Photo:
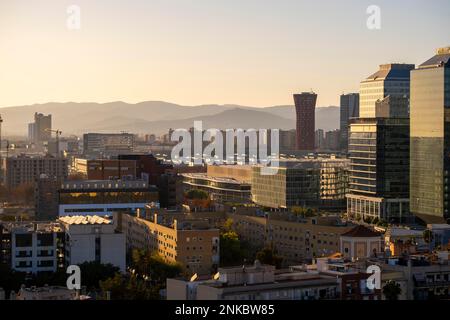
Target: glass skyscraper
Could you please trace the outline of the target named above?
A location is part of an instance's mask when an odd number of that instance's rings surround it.
[[[342,94],[340,97],[340,146],[341,150],[348,150],[348,136],[349,120],[353,118],[359,118],[359,93],[350,93],[348,94]]]
[[[411,72],[411,92],[410,109],[411,129],[410,162],[410,204],[412,213],[428,223],[436,223],[448,221],[450,217],[449,206],[450,136],[450,47],[437,49],[437,54],[419,66]]]
[[[367,78],[360,83],[360,111],[359,113],[361,118],[371,118],[375,117],[376,109],[376,102],[383,99],[388,96],[395,97],[402,97],[409,96],[410,84],[410,70],[414,69],[414,64],[383,64],[378,71]]]

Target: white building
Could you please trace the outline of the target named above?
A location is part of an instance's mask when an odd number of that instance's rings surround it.
[[[125,235],[116,231],[112,221],[98,216],[66,216],[58,219],[64,225],[66,233],[65,246],[66,244],[66,263],[69,265],[79,264],[92,261],[97,261],[103,264],[111,264],[120,268],[123,273],[126,267],[126,246]]]
[[[60,247],[62,230],[60,225],[55,223],[12,223],[4,226],[10,235],[10,244],[11,268],[17,271],[30,273],[45,272],[56,272],[58,265],[58,254]]]

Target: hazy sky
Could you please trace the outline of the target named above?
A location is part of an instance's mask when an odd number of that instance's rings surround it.
[[[98,102],[117,101],[136,102],[146,100],[161,100],[188,105],[214,103],[223,104],[230,103],[257,106],[292,104],[292,93],[312,89],[318,93],[318,105],[337,105],[342,92],[357,91],[361,80],[377,70],[379,64],[393,62],[421,63],[434,54],[436,48],[450,45],[450,0],[421,1],[405,0],[304,1],[298,0],[46,0],[0,0],[0,107],[56,101],[93,101]],[[365,11],[369,5],[378,5],[381,9],[381,30],[370,30],[365,26],[368,15]],[[81,30],[69,30],[66,25],[68,5],[77,4],[81,9]]]

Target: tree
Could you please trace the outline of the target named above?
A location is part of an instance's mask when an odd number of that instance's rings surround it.
[[[9,296],[10,292],[13,291],[17,292],[20,289],[21,285],[25,283],[26,274],[22,272],[17,272],[9,268],[6,264],[0,263],[0,287],[2,287],[5,291],[6,296]]]
[[[391,280],[386,283],[386,284],[383,288],[383,293],[387,300],[398,300],[398,296],[400,295],[402,291],[400,285],[394,281]]]
[[[163,257],[156,253],[151,253],[147,251],[143,250],[134,249],[132,252],[131,262],[131,266],[134,272],[137,277],[146,278],[148,277],[152,282],[153,284],[160,285],[165,285],[166,278],[172,278],[176,277],[180,275],[182,271],[182,267],[179,263],[171,262],[166,261]]]
[[[232,231],[232,229],[234,221],[230,218],[229,218],[224,222],[223,227],[223,231],[226,232]]]
[[[233,266],[242,263],[245,255],[241,247],[241,243],[238,236],[236,232],[231,231],[221,233],[220,238],[220,262],[221,266]]]
[[[276,254],[276,250],[271,246],[270,247],[266,247],[264,248],[256,254],[256,259],[260,261],[261,263],[275,266],[278,270],[281,266],[283,258],[279,256]]]
[[[81,285],[86,286],[88,290],[95,289],[99,289],[99,281],[105,280],[114,276],[118,271],[119,273],[119,269],[111,264],[101,264],[100,262],[96,262],[92,261],[93,262],[85,262],[79,265],[81,272]]]

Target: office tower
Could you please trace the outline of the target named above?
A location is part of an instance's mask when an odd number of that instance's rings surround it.
[[[316,104],[317,96],[314,92],[308,93],[309,92],[304,92],[300,94],[294,94],[294,100],[296,111],[296,144],[297,150],[304,151],[313,151],[315,148],[315,108]]]
[[[411,128],[411,149],[410,186],[411,212],[428,223],[442,223],[450,218],[449,205],[450,191],[449,187],[450,155],[450,47],[437,49],[437,54],[419,66],[411,72],[411,97],[410,106]]]
[[[380,65],[380,69],[360,83],[360,106],[359,117],[364,118],[371,118],[375,117],[376,103],[379,100],[383,100],[386,96],[397,97],[409,97],[410,83],[410,71],[415,68],[413,64],[386,64]]]
[[[390,221],[392,220],[404,222],[410,218],[409,211],[409,118],[360,118],[351,120],[349,138],[348,151],[351,162],[349,188],[349,194],[347,194],[347,214],[353,218],[358,217]]]
[[[34,116],[34,122],[28,125],[28,137],[30,142],[36,143],[40,143],[51,140],[51,133],[50,131],[52,127],[52,117],[50,114],[46,116],[44,114],[36,112]]]
[[[6,186],[9,190],[24,184],[33,184],[42,174],[62,180],[68,176],[68,162],[66,158],[57,158],[50,156],[33,156],[19,155],[21,156],[10,157],[6,159],[6,166],[5,170],[6,176]]]
[[[348,149],[348,134],[349,120],[353,118],[359,118],[359,93],[350,93],[348,94],[342,94],[340,97],[340,148],[345,151]]]

